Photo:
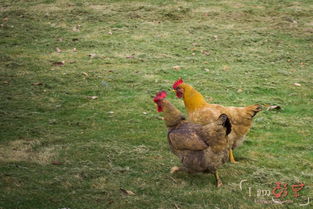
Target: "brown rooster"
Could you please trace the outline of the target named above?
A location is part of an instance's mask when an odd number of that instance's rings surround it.
[[[163,112],[165,124],[168,128],[168,140],[171,151],[180,158],[183,166],[179,167],[176,166],[171,169],[171,173],[174,173],[178,171],[196,172],[213,173],[216,179],[216,186],[218,187],[222,186],[222,182],[217,172],[217,168],[228,160],[228,156],[229,145],[227,136],[231,131],[231,125],[228,117],[224,114],[220,115],[217,119],[210,123],[203,125],[193,123],[186,121],[181,112],[166,99],[166,92],[162,91],[157,94],[154,98],[154,101],[157,105],[158,112]]]
[[[243,141],[245,136],[251,128],[252,124],[252,119],[261,109],[261,105],[253,105],[245,107],[225,107],[221,105],[215,104],[211,104],[207,103],[202,95],[196,90],[188,84],[184,83],[182,79],[178,79],[173,85],[173,88],[178,98],[183,98],[186,110],[187,110],[190,121],[201,124],[206,124],[209,122],[215,121],[221,114],[226,114],[229,118],[231,122],[232,126],[232,130],[228,137],[230,145],[229,155],[229,159],[231,163],[236,163],[233,153],[233,149],[239,146]]]

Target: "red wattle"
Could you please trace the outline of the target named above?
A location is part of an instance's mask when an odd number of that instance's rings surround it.
[[[182,98],[183,96],[184,95],[180,92],[176,91],[176,94],[177,98]]]

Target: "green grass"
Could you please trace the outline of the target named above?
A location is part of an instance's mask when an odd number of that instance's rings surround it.
[[[313,131],[313,24],[312,19],[313,5],[311,0],[293,1],[289,0],[271,1],[229,1],[172,1],[168,0],[146,1],[81,1],[59,0],[13,1],[5,0],[0,2],[0,87],[1,91],[0,106],[0,209],[16,208],[187,208],[297,208],[309,198],[313,199],[313,147],[312,143]],[[169,90],[173,82],[180,76],[206,96],[210,102],[234,106],[242,106],[257,103],[262,104],[281,105],[282,111],[263,111],[256,116],[254,125],[243,145],[234,152],[240,164],[226,164],[219,170],[224,183],[223,188],[215,189],[213,175],[198,174],[194,175],[185,174],[169,175],[171,166],[179,165],[178,159],[169,151],[166,139],[166,129],[155,108],[152,97],[158,90]],[[278,181],[290,184],[302,182],[306,184],[299,198],[293,198],[290,186],[288,198],[283,199],[294,201],[283,205],[256,203],[261,200],[271,200],[271,197],[257,197],[257,190],[272,190]],[[184,111],[183,103],[170,93],[169,98],[180,110]],[[124,195],[119,188],[133,191],[135,195]],[[65,61],[64,66],[53,66],[54,62]],[[243,192],[239,187],[240,180],[245,180]],[[180,66],[179,71],[172,68],[176,65]],[[61,53],[56,52],[57,47],[61,49]],[[250,197],[248,187],[253,191]],[[95,100],[87,97],[98,96]]]

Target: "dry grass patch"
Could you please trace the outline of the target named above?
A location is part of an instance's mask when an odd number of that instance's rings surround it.
[[[1,144],[0,147],[0,161],[3,162],[29,162],[36,163],[42,165],[50,164],[55,158],[58,154],[58,150],[59,148],[55,146],[45,147],[39,147],[42,145],[39,139],[21,139],[19,140],[12,141],[7,144]]]

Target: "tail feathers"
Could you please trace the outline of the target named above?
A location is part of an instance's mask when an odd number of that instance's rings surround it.
[[[257,104],[256,104],[254,105],[253,105],[246,107],[248,111],[249,115],[251,115],[252,119],[258,112],[262,111],[262,106]]]

